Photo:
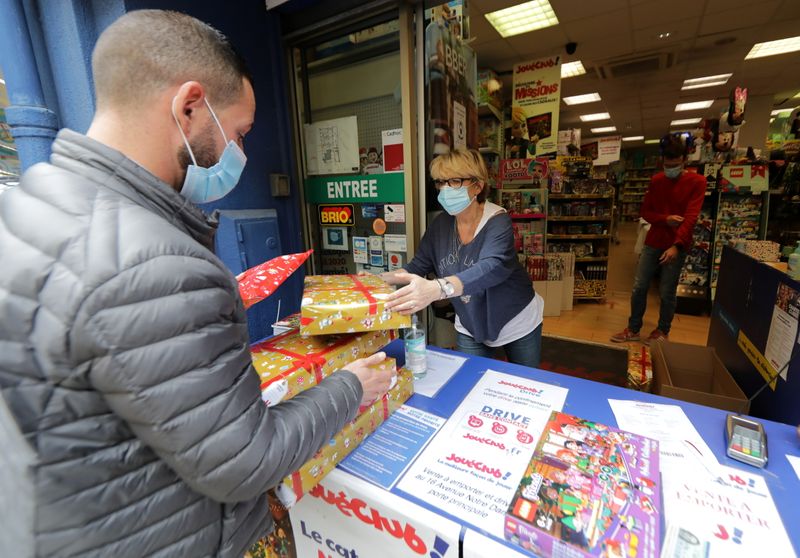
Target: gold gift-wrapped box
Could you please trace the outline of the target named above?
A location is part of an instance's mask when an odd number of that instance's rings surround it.
[[[396,338],[396,330],[387,330],[341,335],[303,337],[296,329],[270,338],[251,346],[251,354],[254,366],[261,379],[262,398],[267,405],[273,405],[290,398],[304,390],[317,384],[330,374],[355,360],[372,355]]]
[[[639,391],[650,392],[652,387],[653,374],[651,353],[648,348],[643,346],[638,346],[629,348],[628,359],[628,387]]]
[[[411,326],[410,316],[404,316],[385,309],[385,299],[395,289],[376,275],[318,275],[306,277],[301,308],[301,334],[312,335],[406,328]]]
[[[345,426],[339,433],[296,472],[286,477],[276,489],[276,493],[281,502],[288,508],[295,504],[301,497],[312,489],[370,434],[375,430],[414,393],[413,377],[412,372],[404,368],[398,371],[396,383],[384,396],[362,411],[356,419]]]

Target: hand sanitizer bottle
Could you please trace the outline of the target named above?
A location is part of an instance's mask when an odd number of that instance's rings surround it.
[[[411,327],[406,329],[404,338],[405,352],[405,366],[412,372],[415,379],[421,379],[425,377],[427,373],[426,344],[426,338],[425,331],[419,327],[417,315],[412,315],[412,323]]]
[[[797,245],[793,253],[790,254],[788,258],[788,267],[787,274],[794,279],[800,279],[800,241],[797,241]]]

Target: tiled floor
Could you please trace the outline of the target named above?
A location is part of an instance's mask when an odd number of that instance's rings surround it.
[[[637,257],[633,252],[636,236],[636,225],[632,223],[625,223],[620,226],[619,234],[620,244],[611,246],[609,266],[609,295],[604,303],[589,301],[577,303],[572,311],[564,312],[558,317],[544,317],[543,333],[599,342],[609,342],[610,336],[626,327],[630,308],[630,294],[636,267]],[[709,324],[709,316],[692,316],[676,314],[669,337],[673,341],[701,345],[705,345],[707,339]],[[659,298],[656,290],[651,288],[642,334],[647,335],[657,325]]]

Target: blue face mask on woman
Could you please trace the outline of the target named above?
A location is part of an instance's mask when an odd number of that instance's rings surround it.
[[[676,179],[680,176],[683,169],[681,165],[676,167],[664,167],[664,172],[667,177],[671,179]]]
[[[448,186],[444,186],[440,191],[437,198],[444,210],[449,214],[454,216],[462,212],[471,204],[475,197],[470,197],[468,185],[460,188],[455,188]]]
[[[193,163],[187,167],[185,179],[180,193],[194,203],[199,204],[212,202],[222,198],[232,191],[238,183],[247,159],[244,153],[234,141],[228,141],[226,146],[218,162],[209,168],[198,166],[195,156],[175,114],[175,104],[176,96],[173,100],[172,113]],[[215,113],[206,99],[204,100],[224,139],[226,139],[224,131]]]

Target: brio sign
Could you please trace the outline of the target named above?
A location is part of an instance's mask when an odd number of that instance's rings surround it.
[[[321,204],[318,206],[319,220],[320,225],[327,226],[354,226],[354,206],[351,204]]]

